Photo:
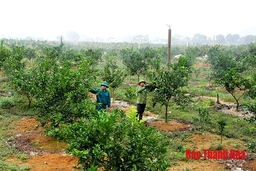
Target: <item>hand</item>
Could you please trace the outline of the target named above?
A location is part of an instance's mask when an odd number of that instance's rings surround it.
[[[107,111],[109,112],[110,111],[110,107],[107,107]]]

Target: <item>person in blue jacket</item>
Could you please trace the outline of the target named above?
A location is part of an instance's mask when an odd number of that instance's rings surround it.
[[[91,93],[96,94],[96,103],[97,101],[96,109],[99,110],[105,110],[111,106],[111,102],[110,93],[107,89],[108,88],[108,84],[107,82],[103,82],[101,85],[101,88],[93,89],[95,90],[90,90]]]

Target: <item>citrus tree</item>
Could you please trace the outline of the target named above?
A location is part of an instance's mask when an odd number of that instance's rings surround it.
[[[4,63],[4,73],[8,76],[9,82],[14,91],[15,91],[21,95],[26,96],[28,101],[28,107],[30,107],[33,99],[35,102],[35,106],[39,111],[40,120],[41,120],[43,124],[49,123],[50,127],[59,127],[60,124],[72,122],[78,118],[85,117],[94,112],[94,104],[90,99],[88,93],[91,88],[91,83],[95,79],[96,75],[91,67],[94,62],[94,60],[88,58],[81,61],[76,71],[71,71],[71,62],[67,60],[65,61],[59,61],[61,55],[58,50],[58,47],[46,47],[43,51],[42,56],[36,58],[32,67],[27,67],[25,63],[21,60],[25,58],[24,47],[14,47],[9,58]]]
[[[116,88],[120,86],[123,82],[127,74],[124,69],[122,69],[116,64],[116,60],[114,56],[110,56],[107,61],[103,71],[103,80],[107,81],[108,82],[110,87],[112,91],[112,97],[114,102],[115,97],[115,93],[114,93]]]
[[[187,97],[183,95],[186,93],[182,90],[182,87],[187,86],[191,73],[191,64],[189,60],[184,56],[183,56],[179,58],[178,63],[172,64],[171,66],[172,70],[170,72],[163,69],[161,69],[152,76],[153,77],[153,81],[152,83],[155,88],[153,92],[153,101],[155,104],[158,103],[165,106],[165,122],[167,122],[168,107],[170,104],[171,99],[173,99],[173,101],[177,103],[179,102],[181,98],[185,98]]]
[[[239,58],[239,54],[236,56],[232,55],[231,50],[221,49],[223,47],[217,46],[213,46],[209,51],[209,55],[208,61],[211,65],[211,77],[217,85],[219,85],[223,86],[226,90],[234,99],[236,103],[236,110],[238,110],[239,106],[239,101],[243,96],[253,85],[253,81],[250,76],[251,75],[246,75],[246,64],[241,56]]]
[[[12,51],[10,52],[10,56],[8,56],[5,60],[3,64],[3,70],[4,74],[8,77],[9,80],[8,83],[12,89],[18,93],[18,94],[26,96],[26,97],[28,101],[28,108],[30,108],[33,98],[36,94],[38,88],[37,88],[35,84],[36,78],[34,77],[36,73],[31,70],[33,69],[26,69],[26,65],[24,62],[20,61],[25,58],[25,52],[24,47],[20,47],[16,46],[18,47],[13,47]]]
[[[39,69],[44,72],[38,73],[38,79],[41,78],[38,84],[40,85],[44,85],[44,88],[38,93],[37,98],[37,104],[40,111],[40,117],[43,122],[49,122],[53,128],[57,127],[61,124],[66,123],[70,123],[74,122],[78,118],[83,117],[87,117],[91,113],[95,112],[93,103],[90,99],[88,93],[91,88],[91,83],[95,80],[95,76],[92,71],[90,66],[93,63],[87,60],[82,60],[76,71],[71,71],[71,62],[65,60],[63,63],[59,64],[52,65],[52,61],[48,62],[44,61],[39,65]]]
[[[127,69],[131,76],[132,75],[137,75],[138,80],[138,82],[141,74],[146,73],[146,71],[148,66],[147,65],[145,57],[138,51],[137,51],[133,49],[128,49],[126,50],[122,50],[121,53],[123,59],[123,63],[127,68]]]

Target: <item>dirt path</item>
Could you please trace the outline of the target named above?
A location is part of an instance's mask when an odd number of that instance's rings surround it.
[[[73,171],[72,166],[77,165],[78,159],[69,155],[65,154],[65,148],[68,146],[64,142],[60,142],[57,140],[51,137],[44,136],[43,132],[43,128],[39,126],[41,124],[33,117],[27,117],[15,123],[13,123],[14,129],[11,134],[14,135],[14,140],[9,142],[8,141],[8,145],[14,147],[30,156],[28,159],[21,159],[14,156],[10,156],[5,162],[10,164],[17,165],[19,168],[24,167],[29,167],[33,171]]]

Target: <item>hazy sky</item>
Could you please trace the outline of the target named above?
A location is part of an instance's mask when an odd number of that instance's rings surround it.
[[[254,0],[158,0],[0,0],[0,37],[14,38],[19,37],[34,36],[48,38],[55,38],[60,35],[64,35],[69,31],[76,31],[80,36],[83,35],[94,38],[97,37],[121,37],[137,35],[147,35],[150,37],[157,37],[166,38],[168,28],[165,24],[170,24],[172,29],[172,34],[179,34],[185,36],[193,37],[197,33],[209,36],[220,34],[238,34],[247,28],[251,28],[256,26],[255,17],[255,11],[256,1]]]

